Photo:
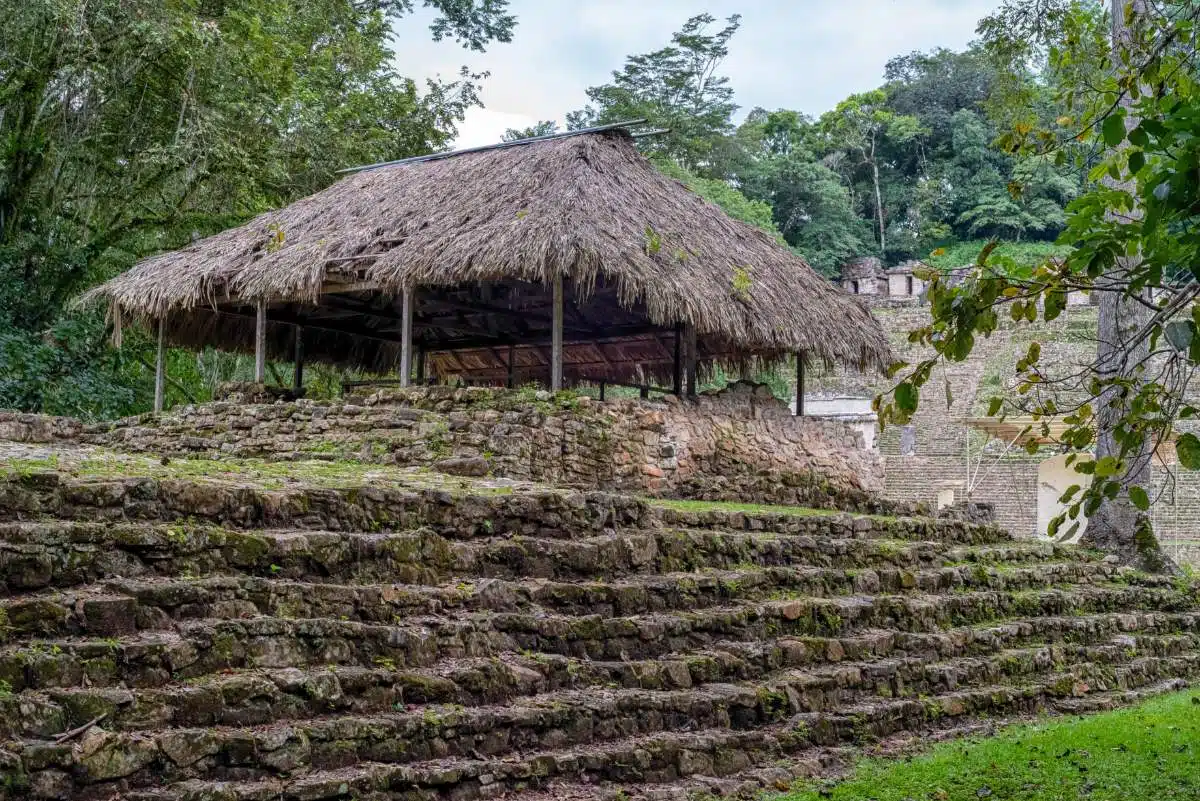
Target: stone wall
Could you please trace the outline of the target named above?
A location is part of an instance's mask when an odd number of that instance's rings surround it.
[[[343,402],[285,401],[246,404],[227,400],[186,408],[158,417],[147,415],[87,429],[84,440],[131,451],[283,459],[340,458],[432,468],[448,473],[501,476],[570,486],[687,497],[797,503],[868,508],[883,482],[882,460],[864,447],[860,433],[840,422],[796,417],[763,386],[740,383],[689,402],[670,397],[657,401],[622,399],[602,402],[581,395],[471,388],[427,387],[385,390]]]
[[[0,440],[14,442],[31,442],[38,443],[69,442],[78,440],[85,430],[84,424],[76,419],[18,412],[0,411]]]
[[[1017,327],[1006,321],[963,362],[939,367],[923,395],[920,407],[909,427],[889,426],[877,441],[885,465],[884,497],[895,502],[936,503],[940,494],[952,492],[957,502],[963,500],[966,481],[966,453],[969,440],[974,484],[971,500],[992,506],[996,522],[1019,536],[1031,536],[1038,531],[1039,464],[1055,454],[1048,450],[1030,457],[1021,447],[1006,451],[1006,442],[993,441],[985,447],[985,436],[964,426],[962,418],[985,415],[990,397],[1002,394],[1013,373],[1013,362],[1027,351],[1029,339],[1036,337],[1042,344],[1042,362],[1055,365],[1085,364],[1094,351],[1095,309],[1085,304],[1072,304],[1055,322]],[[1169,552],[1177,541],[1187,561],[1194,563],[1199,549],[1187,545],[1196,539],[1200,510],[1200,474],[1156,463],[1152,479],[1154,503],[1151,513],[1155,529]],[[889,335],[896,355],[912,363],[928,353],[907,341],[907,333],[930,322],[928,305],[907,303],[894,298],[870,298],[869,305]],[[868,398],[889,389],[894,382],[838,369],[824,376],[813,371],[808,380],[811,391]],[[947,385],[952,398],[949,409],[945,401]]]

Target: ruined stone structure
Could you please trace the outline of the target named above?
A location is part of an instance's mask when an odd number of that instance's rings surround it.
[[[904,262],[886,270],[878,257],[860,257],[847,262],[840,268],[840,281],[843,289],[852,294],[867,296],[873,300],[887,298],[905,302],[914,302],[921,299],[925,286],[924,281],[912,273],[925,265],[917,260]]]
[[[1017,713],[1102,710],[1176,687],[1200,671],[1200,601],[1194,588],[1173,579],[1143,576],[1074,547],[1019,539],[982,519],[935,518],[921,507],[875,502],[874,514],[662,500],[650,491],[684,492],[679,475],[737,466],[705,452],[723,424],[747,441],[776,434],[786,419],[798,434],[763,457],[811,467],[819,443],[834,470],[851,464],[859,442],[843,427],[789,417],[748,387],[691,406],[473,390],[412,390],[343,403],[220,404],[104,428],[28,415],[0,415],[0,420],[0,652],[0,800],[247,801],[251,799],[465,801],[536,791],[543,799],[664,798],[759,792],[838,767],[865,742],[903,732],[939,738]],[[536,475],[589,487],[574,489],[523,480]],[[476,458],[487,463],[489,476],[462,475]],[[861,495],[848,491],[817,498],[854,504]],[[675,476],[644,469],[673,458]],[[628,479],[625,494],[594,487]]]
[[[855,258],[842,266],[840,272],[841,285],[846,292],[856,295],[879,296],[886,296],[888,292],[888,284],[887,275],[879,258],[871,256]]]
[[[855,497],[865,502],[883,487],[882,460],[864,444],[861,433],[845,423],[812,417],[797,417],[764,386],[738,382],[726,390],[685,402],[668,395],[658,402],[627,399],[599,402],[585,396],[472,388],[429,387],[386,390],[336,403],[301,401],[242,405],[231,400],[182,409],[163,417],[147,416],[81,429],[82,440],[130,451],[180,455],[259,457],[287,460],[349,458],[375,463],[430,467],[448,473],[535,480],[562,486],[677,496],[845,506]]]
[[[1088,363],[1094,352],[1096,311],[1082,294],[1079,302],[1072,302],[1062,316],[1051,324],[1040,324],[1036,332],[1005,323],[964,362],[939,368],[922,398],[921,406],[911,425],[887,429],[877,440],[885,466],[885,496],[935,505],[961,501],[968,496],[968,463],[971,473],[969,499],[993,507],[997,522],[1019,536],[1033,536],[1043,531],[1056,495],[1048,487],[1063,487],[1064,477],[1055,460],[1059,454],[1051,448],[1033,456],[967,427],[965,418],[984,416],[991,396],[1006,393],[1016,359],[1025,352],[1032,335],[1041,340],[1043,364],[1062,366]],[[1196,523],[1200,518],[1200,477],[1171,463],[1155,463],[1154,480],[1156,502],[1152,510],[1153,523],[1169,554],[1191,564],[1200,550]],[[929,323],[928,306],[875,297],[867,302],[888,331],[899,358],[912,362],[920,356],[907,341],[907,332]],[[892,383],[842,371],[809,378],[810,391],[866,399],[888,389]],[[945,399],[947,387],[953,403],[947,408]]]

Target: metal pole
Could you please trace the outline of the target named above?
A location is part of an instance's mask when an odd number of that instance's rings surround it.
[[[805,376],[805,371],[806,355],[804,351],[800,351],[796,353],[797,367],[796,411],[796,416],[804,416]]]
[[[686,350],[686,392],[689,397],[695,397],[697,393],[697,363],[698,355],[696,331],[693,324],[688,323],[685,328]]]
[[[154,404],[153,409],[155,413],[161,413],[164,407],[165,385],[165,349],[164,340],[165,318],[159,318],[157,332],[157,349],[155,375]]]
[[[256,314],[255,355],[255,382],[259,384],[265,384],[266,368],[266,316],[267,308],[265,300],[260,300],[257,305]]]
[[[551,391],[560,391],[563,386],[563,337],[564,315],[564,292],[562,275],[554,276],[553,287],[552,353],[551,358]]]
[[[293,391],[298,394],[303,387],[304,350],[303,345],[303,327],[299,325],[294,325],[294,364]]]
[[[401,352],[400,365],[400,387],[406,387],[410,385],[412,366],[413,306],[414,292],[410,287],[405,287],[402,296]]]

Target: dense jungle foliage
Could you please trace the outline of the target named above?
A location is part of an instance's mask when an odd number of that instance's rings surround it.
[[[154,252],[174,248],[324,187],[342,166],[447,149],[484,76],[464,73],[453,82],[418,84],[393,70],[388,31],[412,22],[413,0],[193,0],[164,4],[147,0],[0,0],[5,25],[0,28],[0,406],[96,418],[144,411],[151,399],[153,343],[134,331],[120,351],[109,347],[102,313],[70,307],[74,295]],[[989,236],[1020,242],[1053,240],[1065,224],[1064,206],[1083,189],[1083,169],[996,146],[1007,124],[1004,110],[989,104],[999,77],[985,51],[912,53],[891,59],[878,89],[849,97],[818,119],[788,109],[741,111],[720,63],[736,40],[740,19],[700,15],[687,21],[662,50],[630,56],[608,84],[588,89],[589,105],[564,121],[568,128],[638,117],[671,133],[641,140],[659,165],[741,219],[771,230],[829,276],[845,258],[876,253],[890,263],[938,252],[970,254]],[[429,35],[478,49],[511,39],[517,23],[502,0],[422,0],[438,13]],[[247,360],[223,353],[171,353],[168,403],[205,399],[219,381],[248,375]],[[1051,126],[1059,116],[1052,83],[1033,71],[1024,79],[1040,121]],[[309,380],[336,385],[338,372],[314,369]],[[514,136],[559,129],[551,120]]]

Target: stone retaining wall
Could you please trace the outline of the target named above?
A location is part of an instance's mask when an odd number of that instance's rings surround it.
[[[85,426],[80,420],[29,413],[0,411],[0,441],[40,443],[68,442],[77,441],[85,431]]]
[[[385,390],[342,402],[286,401],[247,404],[229,400],[185,408],[156,418],[150,414],[85,429],[83,440],[137,452],[288,459],[340,458],[434,468],[447,473],[502,476],[568,486],[676,496],[801,503],[851,499],[853,507],[865,508],[882,485],[882,461],[863,447],[860,433],[840,422],[796,417],[764,387],[741,382],[720,393],[704,395],[693,402],[621,399],[602,402],[581,395],[477,388],[427,387]]]

